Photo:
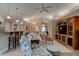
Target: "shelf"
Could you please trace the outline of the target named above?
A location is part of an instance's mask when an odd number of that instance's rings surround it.
[[[66,42],[66,36],[62,36],[62,40],[65,44]]]
[[[57,35],[66,36],[67,36],[67,35],[56,33]]]
[[[72,36],[67,36],[70,38],[72,38]]]

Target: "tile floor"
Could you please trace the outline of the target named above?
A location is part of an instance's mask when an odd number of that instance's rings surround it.
[[[75,55],[78,56],[79,54],[79,52],[77,51],[73,51],[67,48],[54,40],[53,43],[54,44],[42,45],[38,48],[34,49],[33,50],[34,53],[32,54],[35,56],[54,56],[49,52],[46,50],[49,49],[51,51],[60,51],[61,53],[60,57],[61,56],[71,56]],[[20,48],[15,49],[17,50],[6,51],[8,52],[1,54],[1,56],[23,56],[22,52],[21,52]]]

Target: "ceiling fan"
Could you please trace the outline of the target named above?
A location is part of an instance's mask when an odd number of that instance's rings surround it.
[[[48,9],[53,7],[51,6],[47,6],[46,8],[42,2],[41,4],[41,8],[36,8],[34,9],[39,9],[41,14],[42,12],[46,11],[44,12],[49,12],[49,10]]]

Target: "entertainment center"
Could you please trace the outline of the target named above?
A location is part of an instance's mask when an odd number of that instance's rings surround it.
[[[72,17],[59,20],[57,20],[56,25],[56,34],[55,37],[56,35],[56,40],[63,43],[66,47],[68,46],[73,48],[74,49],[79,50],[79,16],[74,16]]]

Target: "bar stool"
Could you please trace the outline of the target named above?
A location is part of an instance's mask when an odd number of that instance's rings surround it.
[[[9,49],[16,48],[15,39],[15,37],[9,37],[9,42],[8,47]]]

